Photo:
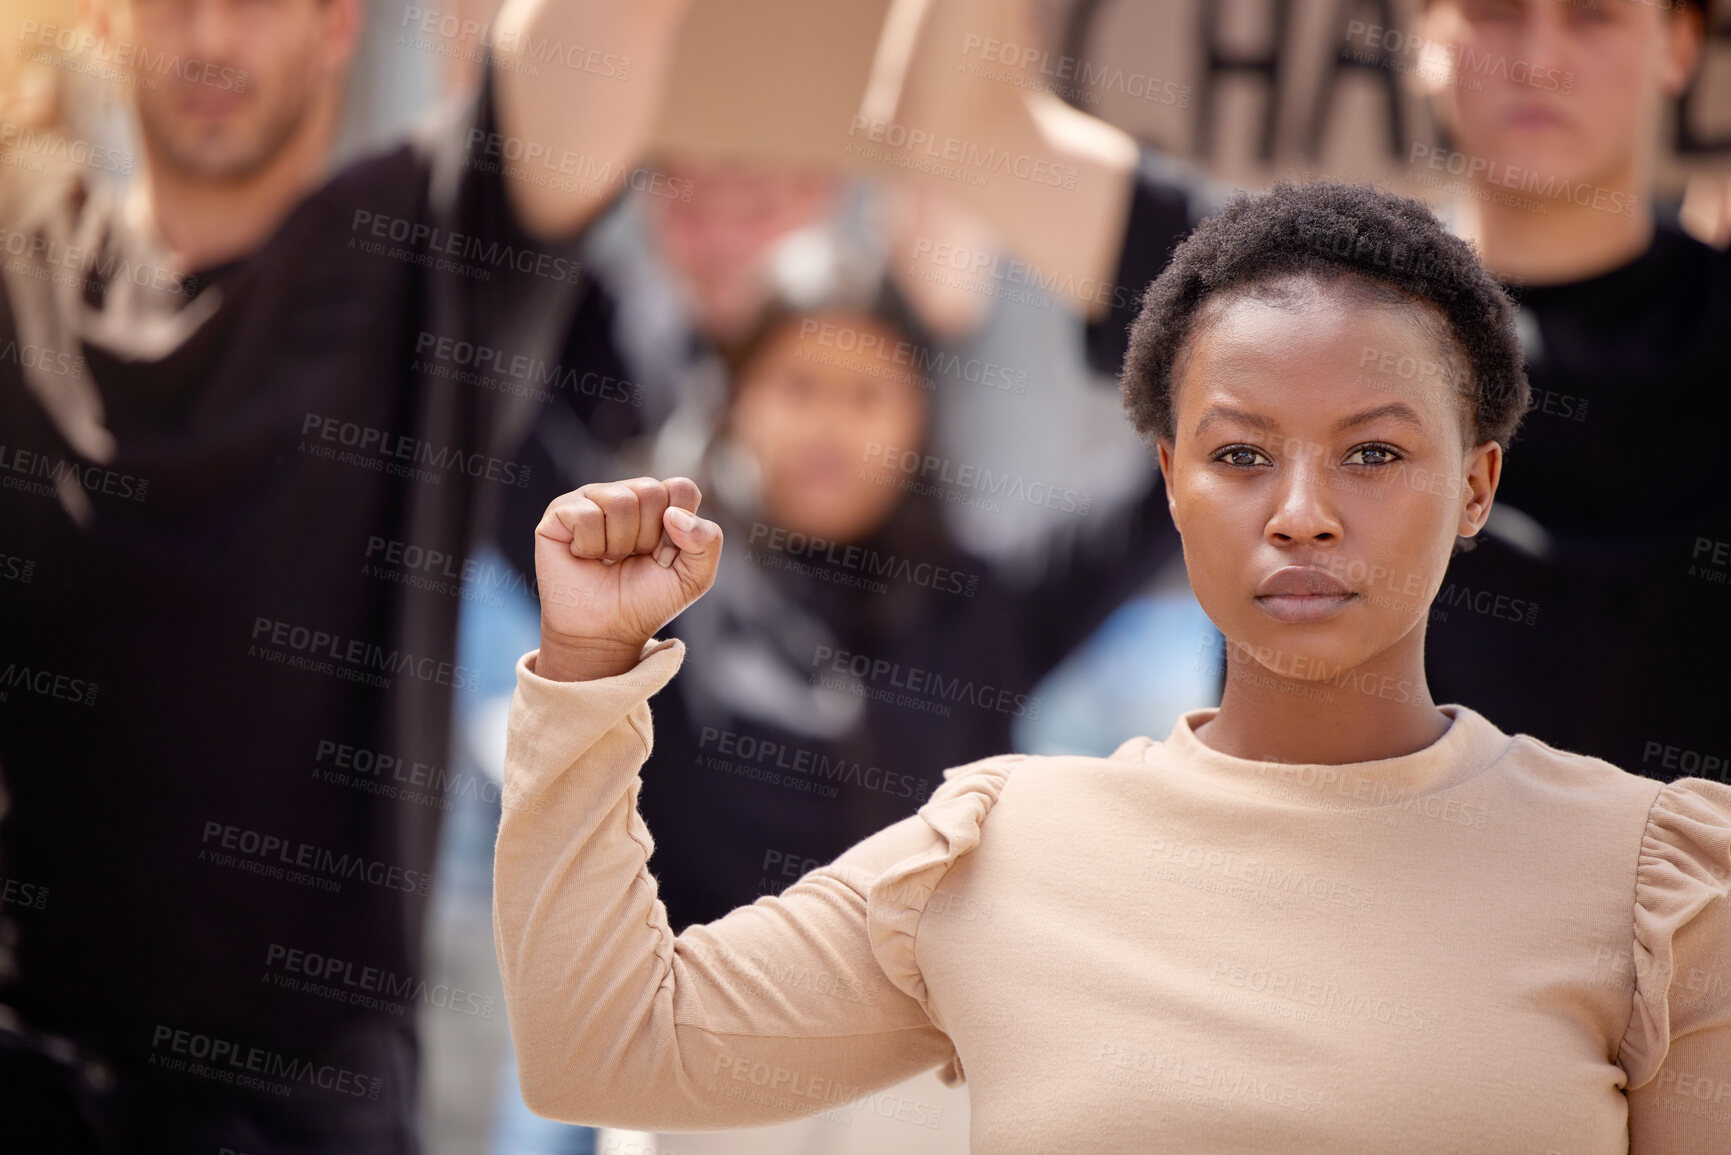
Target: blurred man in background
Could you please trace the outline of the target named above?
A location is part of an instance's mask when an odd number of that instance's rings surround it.
[[[1721,455],[1692,446],[1731,419],[1731,255],[1695,240],[1655,210],[1660,117],[1686,86],[1698,62],[1706,13],[1700,3],[1662,6],[1619,0],[1584,6],[1545,0],[1436,0],[1426,6],[1420,32],[1440,63],[1434,102],[1446,143],[1415,151],[1413,177],[1449,189],[1455,227],[1478,245],[1487,267],[1510,282],[1518,301],[1534,404],[1517,436],[1492,518],[1476,549],[1455,558],[1433,612],[1427,654],[1438,700],[1469,700],[1502,726],[1663,780],[1690,774],[1724,778],[1731,766],[1725,655],[1731,647],[1731,466]],[[1656,475],[1624,468],[1636,458],[1664,461]]]
[[[438,817],[448,796],[467,787],[445,773],[450,694],[477,689],[453,653],[457,600],[449,581],[488,508],[528,476],[510,454],[539,399],[453,371],[456,347],[514,365],[544,357],[584,291],[576,235],[628,179],[652,118],[681,4],[513,3],[492,28],[493,61],[467,114],[331,177],[327,160],[360,15],[356,0],[106,0],[88,29],[20,28],[19,38],[123,84],[135,100],[142,154],[135,182],[117,193],[79,170],[0,173],[4,261],[0,346],[51,352],[0,361],[6,548],[31,568],[0,600],[0,764],[13,805],[0,832],[6,872],[52,900],[18,912],[17,973],[0,994],[0,1147],[37,1151],[415,1151],[416,1010],[442,997],[425,979],[420,946]]]

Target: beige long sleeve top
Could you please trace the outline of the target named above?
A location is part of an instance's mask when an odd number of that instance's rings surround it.
[[[1108,758],[1003,755],[953,769],[919,813],[880,831],[787,889],[674,937],[656,897],[651,837],[637,813],[638,772],[653,739],[648,699],[676,673],[684,644],[654,640],[627,674],[578,684],[545,681],[525,655],[510,716],[505,805],[496,852],[495,933],[524,1093],[531,1108],[566,1120],[656,1130],[710,1129],[780,1121],[840,1106],[938,1065],[947,1084],[967,1079],[975,1152],[1422,1152],[1715,1155],[1731,1152],[1731,787],[1695,778],[1662,784],[1497,728],[1470,708],[1443,706],[1452,725],[1432,747],[1399,758],[1337,766],[1252,762],[1208,749],[1193,732],[1213,711],[1184,715],[1166,740],[1132,739]]]

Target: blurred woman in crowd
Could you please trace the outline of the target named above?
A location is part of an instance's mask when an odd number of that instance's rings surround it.
[[[675,623],[693,657],[674,692],[657,701],[658,736],[641,801],[646,820],[663,840],[654,865],[674,925],[708,921],[781,886],[889,822],[913,813],[939,783],[942,768],[1008,748],[1016,719],[1039,714],[1038,681],[1178,552],[1178,541],[1157,479],[1117,509],[1091,508],[1090,496],[1038,477],[1000,476],[926,451],[932,390],[956,385],[965,369],[928,350],[893,293],[855,293],[804,309],[778,302],[729,353],[729,396],[697,471],[718,519],[741,548],[726,555],[724,581]],[[967,501],[1012,515],[1015,502],[1039,502],[1071,513],[1069,530],[1052,540],[1039,578],[1016,582],[957,545],[946,528],[944,502]]]

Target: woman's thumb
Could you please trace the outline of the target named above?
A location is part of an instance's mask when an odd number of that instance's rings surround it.
[[[673,562],[674,567],[683,567],[691,576],[702,578],[706,583],[715,571],[722,536],[720,527],[714,522],[703,519],[680,507],[669,507],[664,515],[663,524],[669,538],[680,552]]]

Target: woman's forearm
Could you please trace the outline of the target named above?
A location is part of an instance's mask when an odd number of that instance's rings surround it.
[[[495,855],[495,936],[525,1102],[540,1114],[587,1123],[647,1129],[698,1129],[759,1124],[815,1114],[935,1066],[952,1055],[950,1044],[915,1001],[889,981],[873,953],[866,925],[867,890],[878,872],[931,844],[936,834],[917,816],[879,833],[782,893],[674,937],[647,864],[654,842],[637,813],[638,773],[652,742],[648,699],[672,677],[684,655],[681,642],[650,642],[636,666],[614,677],[559,683],[536,675],[531,654],[520,667],[507,751],[504,809]]]

